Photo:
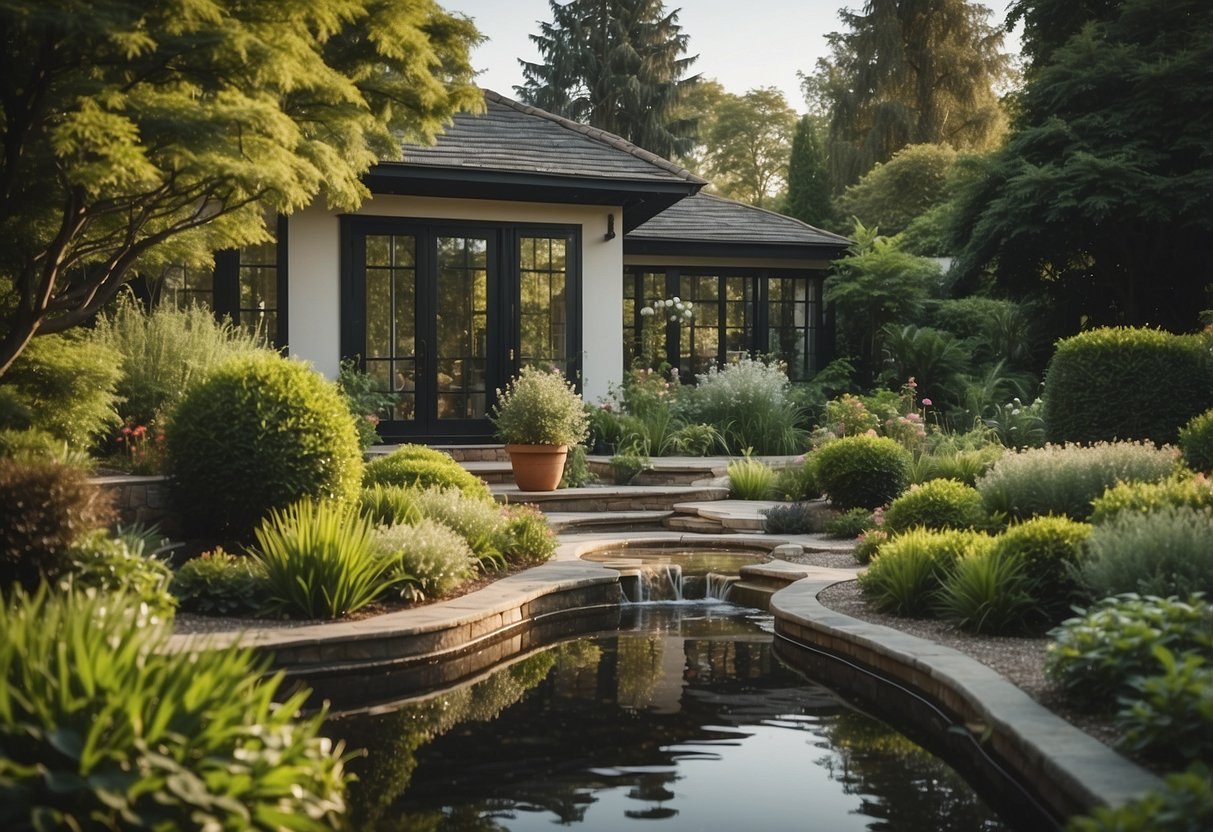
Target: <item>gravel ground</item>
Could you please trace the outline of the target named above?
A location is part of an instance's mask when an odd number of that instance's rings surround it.
[[[818,595],[818,600],[829,609],[869,622],[886,626],[956,649],[992,668],[1024,691],[1040,704],[1106,744],[1113,745],[1118,735],[1110,720],[1075,711],[1065,705],[1049,685],[1043,672],[1046,638],[981,636],[963,632],[944,622],[926,619],[912,619],[889,615],[874,610],[862,595],[856,581],[848,581],[831,586]]]

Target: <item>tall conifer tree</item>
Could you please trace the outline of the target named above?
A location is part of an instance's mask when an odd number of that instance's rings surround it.
[[[907,144],[946,144],[957,149],[986,150],[1005,134],[1006,124],[996,90],[1007,76],[1009,59],[1002,51],[1003,33],[986,22],[990,10],[967,0],[867,0],[861,13],[844,9],[839,15],[849,30],[829,35],[833,55],[819,62],[813,83],[829,108],[829,163],[833,187],[837,193]]]
[[[614,133],[656,154],[667,158],[688,151],[694,141],[695,120],[680,116],[678,106],[685,91],[697,78],[685,76],[698,56],[686,57],[688,38],[678,23],[678,9],[667,12],[661,0],[574,0],[565,4],[549,0],[553,21],[540,24],[540,33],[530,36],[543,61],[536,63],[520,60],[525,81],[514,90],[523,101],[574,120]]]
[[[816,122],[812,115],[801,116],[797,124],[793,138],[787,179],[788,185],[784,212],[813,226],[824,227],[831,222],[832,214],[830,184],[823,147],[819,137]]]

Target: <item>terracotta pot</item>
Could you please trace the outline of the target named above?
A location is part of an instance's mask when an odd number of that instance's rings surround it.
[[[560,483],[569,446],[564,445],[528,444],[508,444],[504,447],[510,456],[515,482],[521,491],[545,492],[555,490]]]

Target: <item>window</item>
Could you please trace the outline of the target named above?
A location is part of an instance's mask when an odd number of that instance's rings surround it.
[[[820,296],[823,277],[820,273],[779,270],[741,269],[715,272],[677,268],[657,269],[631,268],[625,275],[623,295],[624,366],[651,365],[665,361],[678,368],[684,380],[691,381],[714,363],[723,364],[745,355],[776,354],[787,363],[789,378],[806,381],[817,369],[817,338],[822,328]],[[690,321],[671,324],[663,318],[641,316],[641,309],[670,296],[693,303],[693,317]]]

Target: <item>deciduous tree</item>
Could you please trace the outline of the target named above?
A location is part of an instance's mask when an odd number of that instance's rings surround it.
[[[704,167],[722,195],[761,207],[772,205],[785,182],[796,115],[778,89],[771,87],[753,89],[741,96],[726,94],[719,104],[703,137],[705,149]]]
[[[883,234],[892,235],[905,230],[913,220],[940,204],[947,198],[949,175],[956,161],[956,152],[946,145],[908,145],[897,152],[889,161],[877,164],[856,183],[848,188],[838,200],[839,211],[845,216],[855,216],[867,226],[877,226]]]
[[[482,106],[469,61],[469,47],[480,38],[471,21],[445,13],[433,0],[143,0],[13,0],[0,9],[4,69],[0,80],[0,375],[34,335],[64,331],[91,317],[135,270],[174,261],[205,262],[212,250],[265,241],[265,214],[293,212],[324,193],[330,206],[352,210],[368,194],[359,176],[381,158],[399,158],[402,140],[430,140],[455,111]]]

